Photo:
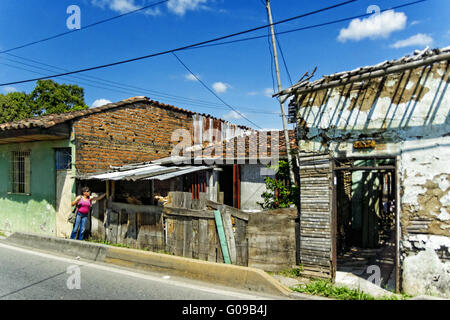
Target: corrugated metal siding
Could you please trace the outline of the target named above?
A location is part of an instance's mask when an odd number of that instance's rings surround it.
[[[332,278],[332,176],[331,161],[329,155],[316,155],[313,157],[307,153],[299,156],[300,166],[300,247],[299,251],[300,261],[306,271],[311,273],[318,277],[328,278]]]

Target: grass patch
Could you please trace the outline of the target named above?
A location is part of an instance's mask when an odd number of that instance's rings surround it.
[[[6,237],[6,233],[5,235],[1,230],[0,232],[0,236],[5,237]]]
[[[303,266],[299,265],[301,266],[299,266],[295,268],[289,268],[275,273],[278,275],[279,275],[292,278],[296,278],[301,277],[301,273],[304,271]]]
[[[316,279],[307,284],[297,286],[290,289],[297,292],[309,294],[322,296],[332,298],[340,300],[394,300],[407,299],[406,295],[401,298],[394,295],[388,296],[379,297],[375,297],[362,291],[358,288],[359,289],[350,289],[346,287],[336,286],[329,281],[321,279]]]

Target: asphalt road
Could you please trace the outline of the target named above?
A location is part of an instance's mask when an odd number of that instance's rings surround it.
[[[173,277],[165,274],[145,272],[98,263],[73,259],[55,255],[7,245],[0,243],[0,300],[145,300],[240,300],[279,299],[279,297],[269,296],[260,294],[256,295],[243,290],[237,290],[206,283]]]

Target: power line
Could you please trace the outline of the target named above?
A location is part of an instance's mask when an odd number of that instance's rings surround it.
[[[6,50],[0,51],[0,54],[9,52],[30,46],[36,44],[51,40],[70,34],[90,28],[95,26],[101,24],[120,18],[129,15],[142,11],[151,7],[159,5],[167,2],[171,0],[164,0],[154,3],[148,5],[113,17],[93,23],[85,26],[80,29],[75,29],[55,35],[35,41],[28,43],[12,48]]]
[[[84,72],[96,70],[132,62],[146,59],[188,49],[194,47],[211,43],[225,39],[248,33],[267,28],[271,24],[262,26],[231,34],[219,37],[212,39],[189,45],[177,48],[130,59],[115,62],[98,66],[86,68],[68,72],[43,77],[0,84],[0,86],[12,85],[17,84],[31,82],[39,80],[54,78]],[[316,10],[289,18],[275,22],[271,25],[275,25],[284,23],[329,10],[349,4],[359,0],[349,0],[344,2],[324,8]]]
[[[334,24],[353,20],[358,18],[362,18],[367,17],[373,15],[373,13],[367,13],[351,17],[330,21],[323,23],[292,29],[280,32],[276,32],[275,35],[281,35],[301,31]],[[217,46],[253,40],[265,38],[268,37],[265,35],[258,36],[250,37],[228,41],[223,41],[223,42],[201,45],[193,47],[186,49],[199,49],[201,48]],[[387,11],[392,10],[398,9],[410,6],[424,2],[428,1],[430,0],[419,0],[396,6],[389,8],[380,10],[380,13]]]
[[[288,76],[289,81],[292,87],[293,84],[292,81],[291,76],[288,69],[284,54],[280,43],[278,37],[275,37],[279,48],[280,50],[281,55],[286,72]]]
[[[79,77],[71,76],[69,77],[63,77],[60,79],[66,80],[73,83],[82,84],[87,86],[109,91],[122,93],[128,95],[136,95],[136,93],[148,93],[148,90],[144,89],[139,90],[130,92],[127,88],[118,86],[114,86],[120,89],[108,87],[104,87],[104,85],[109,85],[87,79],[84,81],[90,81],[96,84],[87,83],[76,79],[82,79]],[[212,102],[203,103],[202,100],[198,100],[186,98],[179,98],[167,97],[167,100],[176,101],[177,103],[188,104],[191,106],[193,106],[205,109],[205,108],[209,109],[213,108],[228,109],[219,104]],[[0,64],[8,67],[26,71],[29,72],[42,75],[43,73],[25,68],[5,63],[0,62]],[[243,107],[247,113],[263,114],[272,115],[279,115],[279,113],[271,112],[263,112],[257,109],[245,108]],[[28,66],[39,69],[44,70],[49,70],[44,68],[28,65]],[[191,101],[183,101],[183,99],[188,100],[193,100]],[[75,77],[75,80],[71,79]],[[96,85],[98,84],[102,86]]]
[[[197,79],[197,81],[201,84],[219,100],[225,105],[235,112],[261,130],[262,128],[254,122],[249,119],[243,114],[233,107],[227,103],[202,81],[189,69],[186,64],[184,64],[182,60],[177,56],[175,52],[172,52],[172,53],[182,66]]]

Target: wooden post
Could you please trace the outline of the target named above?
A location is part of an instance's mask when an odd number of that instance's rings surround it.
[[[109,180],[106,180],[106,196],[108,200],[110,197],[110,185]]]

